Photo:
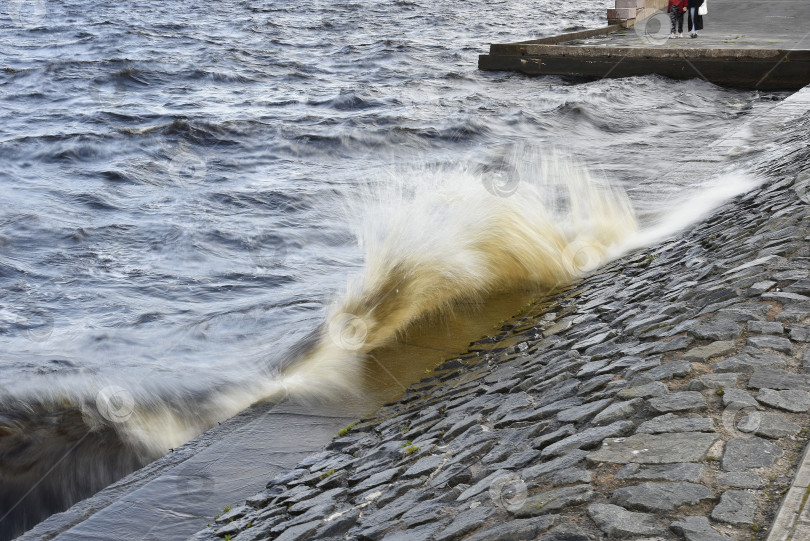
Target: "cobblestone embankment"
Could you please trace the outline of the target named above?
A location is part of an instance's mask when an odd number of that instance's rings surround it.
[[[474,344],[467,355],[446,362],[401,398],[343,432],[323,451],[269,482],[265,490],[218,517],[195,538],[272,539],[279,541],[323,539],[471,541],[488,540],[684,539],[705,541],[764,539],[801,456],[810,426],[810,177],[809,114],[803,114],[785,131],[775,146],[749,163],[768,180],[759,188],[722,206],[709,219],[651,249],[635,252],[604,267],[569,290],[541,301],[494,336]]]

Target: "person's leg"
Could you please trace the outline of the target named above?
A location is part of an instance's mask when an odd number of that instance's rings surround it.
[[[679,7],[678,10],[678,29],[679,37],[683,37],[684,15],[685,15],[684,11],[683,13]]]
[[[676,29],[677,14],[680,8],[678,8],[675,6],[670,6],[670,14],[669,12],[671,23],[671,37],[675,37]]]
[[[694,35],[698,34],[695,28],[695,20],[697,8],[691,7],[689,9],[690,30],[690,34]]]

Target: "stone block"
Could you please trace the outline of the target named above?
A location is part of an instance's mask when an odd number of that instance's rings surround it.
[[[609,20],[626,20],[635,18],[638,10],[634,8],[620,8],[616,9],[607,9],[607,16]]]

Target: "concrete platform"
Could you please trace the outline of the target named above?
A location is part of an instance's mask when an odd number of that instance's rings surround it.
[[[785,90],[798,89],[810,83],[810,29],[800,21],[810,20],[810,0],[778,0],[764,5],[751,1],[709,0],[709,13],[704,19],[705,26],[696,40],[688,37],[671,39],[669,15],[661,10],[627,28],[615,24],[599,29],[510,44],[494,44],[490,46],[490,53],[479,57],[479,69],[517,71],[531,75],[564,75],[590,78],[623,77],[656,74],[679,79],[699,78],[725,86],[766,90]]]
[[[350,407],[336,413],[335,407],[313,407],[284,403],[279,405],[261,404],[253,407],[212,429],[149,465],[117,482],[92,497],[78,503],[66,511],[52,516],[17,539],[21,541],[49,539],[64,541],[83,540],[138,539],[143,540],[184,539],[206,526],[213,516],[222,513],[225,505],[234,503],[263,488],[269,476],[291,469],[304,458],[321,450],[339,430],[357,418],[363,410]]]

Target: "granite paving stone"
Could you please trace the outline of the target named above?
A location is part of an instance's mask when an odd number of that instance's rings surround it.
[[[297,541],[307,539],[321,526],[323,520],[314,520],[309,522],[291,527],[284,530],[281,534],[276,537],[276,541]]]
[[[674,378],[682,378],[688,375],[692,369],[692,363],[686,360],[680,360],[662,364],[651,369],[637,374],[632,380],[631,385],[637,385],[652,381],[663,380],[668,380]]]
[[[410,527],[404,525],[407,529],[391,532],[382,537],[382,541],[428,541],[439,527],[439,524],[425,524],[415,527]]]
[[[591,484],[581,484],[568,487],[566,487],[545,491],[537,495],[528,497],[518,508],[509,510],[519,517],[525,517],[541,515],[559,511],[567,507],[579,505],[592,500],[597,494],[591,489]]]
[[[508,470],[501,469],[493,472],[470,487],[465,490],[455,499],[460,502],[476,496],[489,489],[493,482],[498,478],[508,474]]]
[[[588,513],[591,518],[604,533],[611,537],[626,537],[646,535],[651,536],[664,534],[667,530],[650,514],[629,511],[621,506],[609,504],[591,504],[588,508]]]
[[[548,474],[544,476],[551,480],[553,486],[558,486],[580,483],[590,483],[592,479],[591,472],[583,468],[576,467],[578,468],[568,468]]]
[[[764,484],[762,478],[755,472],[728,472],[718,475],[717,480],[719,484],[735,488],[754,489],[762,488]]]
[[[760,403],[748,392],[742,389],[728,388],[723,388],[722,391],[723,392],[722,397],[723,405],[727,407],[733,405],[740,407],[747,407],[758,408]]]
[[[694,391],[683,391],[666,394],[655,398],[647,399],[651,407],[660,413],[673,412],[703,410],[708,407],[706,400],[701,393]]]
[[[764,405],[796,413],[803,413],[810,410],[810,393],[802,390],[783,390],[779,391],[762,387],[755,398]]]
[[[789,332],[789,336],[790,340],[797,342],[810,342],[810,326],[791,325]]]
[[[611,374],[602,374],[604,375],[595,376],[584,381],[580,386],[577,393],[580,396],[589,394],[596,390],[606,386],[613,380],[614,376]]]
[[[598,400],[579,406],[572,407],[562,411],[557,414],[557,419],[561,422],[567,423],[571,422],[578,423],[590,417],[596,413],[600,412],[609,404],[613,401],[612,397],[607,399]]]
[[[333,500],[343,498],[348,492],[345,488],[339,487],[324,491],[317,495],[311,498],[308,498],[293,505],[288,508],[288,512],[295,514],[304,512],[312,507],[326,503],[331,503]]]
[[[712,518],[718,521],[733,524],[753,524],[755,515],[757,508],[757,499],[755,495],[747,491],[741,490],[728,490],[721,495],[719,504],[714,508],[711,514]]]
[[[558,518],[553,516],[549,517],[540,517],[528,519],[516,519],[506,522],[495,523],[480,530],[469,537],[465,538],[465,541],[518,541],[535,539],[537,535],[546,531],[557,522]]]
[[[711,418],[701,416],[697,414],[688,414],[681,416],[669,413],[670,414],[661,415],[643,423],[637,428],[636,433],[644,433],[653,434],[671,432],[711,432],[715,430],[714,423]]]
[[[555,472],[567,469],[575,466],[585,459],[588,454],[587,451],[579,450],[575,450],[566,453],[562,456],[546,461],[540,463],[530,467],[523,471],[523,477],[527,480],[535,479],[542,476]]]
[[[638,434],[625,438],[609,438],[604,441],[602,447],[598,450],[588,454],[587,459],[589,463],[609,462],[623,464],[631,463],[650,464],[660,464],[690,462],[697,462],[704,459],[709,448],[721,437],[714,433],[686,432],[685,433],[649,434]]]
[[[552,456],[557,456],[568,452],[574,449],[588,448],[602,441],[606,438],[627,433],[632,429],[634,425],[631,421],[618,421],[606,426],[590,428],[584,430],[550,445],[545,448],[541,451],[541,456],[545,457]]]
[[[725,341],[733,340],[739,337],[742,329],[740,325],[732,321],[726,320],[714,320],[695,326],[690,333],[697,338],[702,340]]]
[[[734,541],[730,537],[719,534],[710,524],[708,518],[704,516],[687,516],[670,524],[670,529],[682,536],[688,541]]]
[[[746,347],[741,353],[717,362],[713,364],[713,369],[715,373],[728,372],[735,372],[750,373],[764,367],[779,366],[786,364],[786,359],[775,354],[762,351],[756,348],[750,347]]]
[[[541,449],[560,440],[576,434],[577,431],[574,425],[570,424],[566,424],[553,431],[541,434],[531,442],[531,446],[537,449]]]
[[[482,527],[495,512],[494,508],[481,505],[477,507],[460,512],[448,526],[439,532],[434,537],[435,541],[455,541],[476,530]]]
[[[783,455],[782,449],[775,444],[758,437],[751,437],[749,438],[735,438],[728,441],[725,446],[722,458],[722,468],[727,471],[737,471],[770,466]]]
[[[745,378],[743,374],[731,372],[726,373],[708,374],[701,376],[696,380],[691,381],[688,390],[699,391],[706,389],[721,389],[729,387],[733,388],[740,385]]]
[[[660,396],[668,392],[667,386],[663,383],[659,381],[652,382],[636,386],[632,386],[621,390],[617,393],[617,397],[622,399],[645,398]]]
[[[755,371],[748,381],[748,388],[759,389],[766,388],[776,390],[810,390],[810,384],[808,384],[808,377],[803,375],[799,375],[780,369],[764,368]]]
[[[731,353],[736,350],[736,345],[734,341],[715,341],[708,345],[696,347],[689,350],[682,356],[682,360],[692,362],[704,362],[716,357],[724,356]]]
[[[325,523],[316,532],[315,537],[335,537],[342,536],[347,533],[350,529],[356,525],[361,511],[360,509],[351,509],[333,518],[328,516]]]
[[[780,334],[784,333],[784,326],[781,322],[759,321],[749,321],[747,325],[748,331],[752,333],[763,334]]]
[[[703,465],[692,463],[680,463],[660,465],[644,465],[633,463],[624,465],[616,474],[615,478],[620,480],[627,479],[650,480],[679,481],[698,482],[702,476],[705,470]]]
[[[648,482],[637,485],[619,488],[614,491],[610,502],[628,509],[647,511],[670,511],[684,505],[695,505],[705,500],[713,499],[715,495],[712,491],[703,485],[689,482],[680,481],[678,482]]]
[[[561,524],[548,533],[539,538],[539,541],[592,541],[592,537],[585,529],[578,525],[569,523]]]
[[[737,429],[742,432],[754,434],[772,439],[776,439],[794,436],[801,430],[800,426],[788,420],[782,415],[777,413],[759,412],[752,412],[741,419],[737,424]]]
[[[429,455],[421,458],[414,464],[407,469],[402,475],[403,478],[407,478],[416,477],[434,472],[447,460],[440,455]]]
[[[615,402],[604,409],[591,420],[591,424],[598,425],[610,424],[616,421],[632,417],[636,409],[642,402],[642,398],[636,398],[630,400]]]
[[[681,337],[676,337],[668,341],[659,342],[650,352],[654,354],[659,353],[663,353],[685,349],[694,342],[694,338],[687,336],[679,336]]]
[[[766,335],[749,337],[747,341],[748,345],[760,348],[768,348],[790,355],[794,352],[794,346],[787,338],[776,336]]]

